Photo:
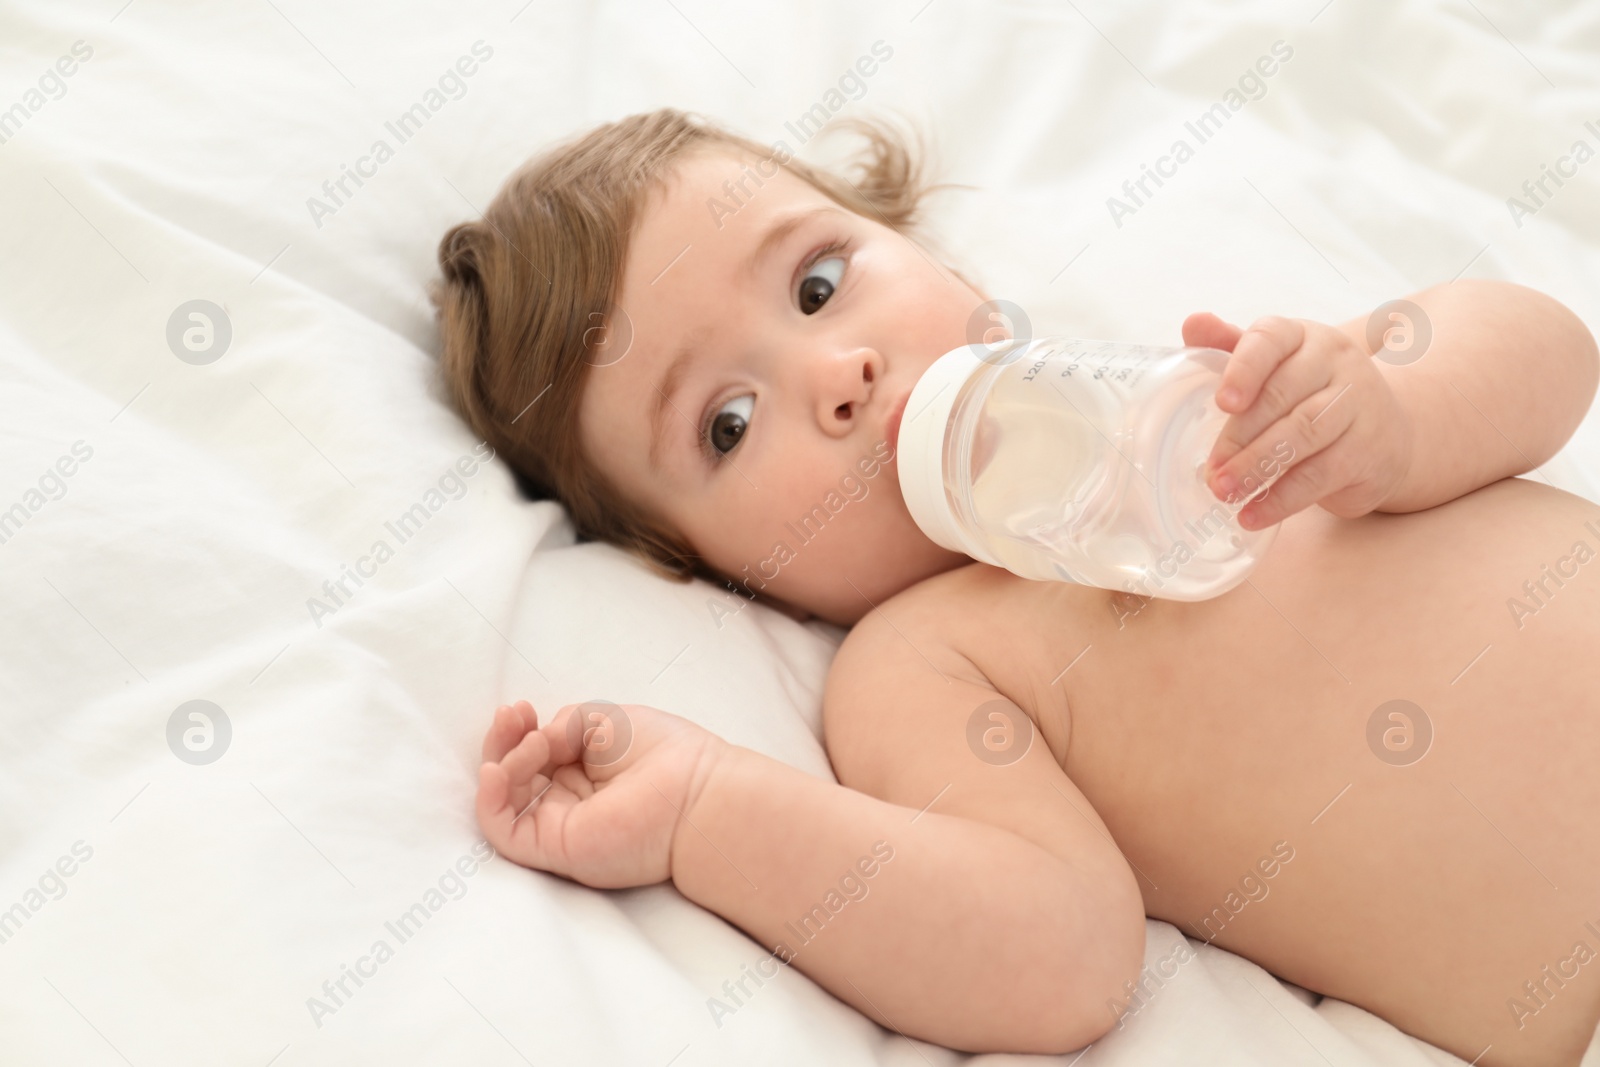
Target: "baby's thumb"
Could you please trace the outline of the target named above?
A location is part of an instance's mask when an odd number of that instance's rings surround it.
[[[1199,312],[1188,317],[1183,323],[1182,332],[1184,344],[1188,346],[1212,348],[1231,353],[1243,333],[1242,329],[1226,322],[1209,312]]]

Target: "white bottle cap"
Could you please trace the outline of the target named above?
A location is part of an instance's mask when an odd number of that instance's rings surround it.
[[[1001,566],[956,517],[947,495],[942,468],[951,412],[963,384],[980,369],[1016,358],[1010,353],[999,355],[1005,349],[978,344],[961,346],[945,354],[927,368],[909,396],[898,432],[896,447],[898,477],[903,499],[913,520],[929,539],[949,550],[961,552],[981,562]]]

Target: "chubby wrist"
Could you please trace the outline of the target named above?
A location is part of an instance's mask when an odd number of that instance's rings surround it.
[[[1436,495],[1436,485],[1416,485],[1417,474],[1423,473],[1417,462],[1419,447],[1418,433],[1422,422],[1413,406],[1412,394],[1395,389],[1395,419],[1399,424],[1396,429],[1393,459],[1394,468],[1390,475],[1390,484],[1369,510],[1373,512],[1404,513],[1432,506],[1440,501],[1431,498]]]
[[[728,804],[730,793],[738,788],[736,781],[742,778],[737,769],[757,754],[748,749],[730,743],[718,736],[712,735],[697,761],[683,807],[679,812],[669,846],[669,878],[678,885],[679,861],[686,853],[685,838],[691,835],[698,838],[702,836],[697,827],[709,821],[703,818],[705,811]]]

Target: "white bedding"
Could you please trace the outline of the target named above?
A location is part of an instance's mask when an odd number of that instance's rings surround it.
[[[803,14],[721,2],[332,6],[301,0],[195,5],[100,0],[0,12],[0,110],[18,104],[0,149],[0,510],[24,506],[0,558],[0,1059],[7,1064],[667,1063],[995,1064],[885,1032],[791,969],[716,1026],[706,1004],[762,947],[666,886],[600,893],[496,859],[479,864],[471,805],[479,741],[493,705],[525,696],[544,709],[591,697],[657,705],[820,776],[831,776],[820,734],[820,691],[840,632],[752,606],[718,624],[723,593],[660,581],[610,547],[577,544],[559,507],[521,499],[503,465],[473,459],[474,441],[431,384],[436,341],[424,292],[441,232],[484,205],[508,171],[551,138],[667,103],[718,116],[765,143],[777,140],[878,39],[894,52],[841,114],[895,107],[936,131],[945,178],[979,188],[939,194],[931,219],[948,253],[1033,315],[1035,331],[1175,343],[1183,316],[1207,308],[1239,323],[1273,312],[1337,322],[1454,275],[1507,278],[1552,293],[1600,331],[1600,163],[1591,162],[1518,227],[1505,201],[1582,139],[1600,148],[1600,8],[1591,3],[1448,2],[1156,3],[807,5]],[[1221,950],[1191,942],[1198,954],[1119,1030],[1061,1064],[1458,1064],[1352,1005],[1316,998]],[[1119,226],[1106,205],[1279,40],[1293,51],[1251,100]],[[168,319],[192,299],[225,307],[232,340],[214,363],[180,362],[167,342]],[[169,718],[193,699],[223,708],[232,737],[215,762],[191,766],[168,748]],[[1535,476],[1600,500],[1600,418],[1592,415],[1566,450]],[[323,589],[359,562],[371,575],[338,605]],[[1147,960],[1167,958],[1183,935],[1151,920]],[[401,144],[385,125],[421,102],[428,120]],[[345,166],[371,175],[336,203],[322,190]],[[388,525],[420,503],[427,518],[402,543]],[[368,974],[336,998],[323,988],[357,965]],[[849,144],[803,146],[801,157],[827,162]],[[440,82],[463,56],[474,73]],[[393,557],[361,564],[384,539]]]

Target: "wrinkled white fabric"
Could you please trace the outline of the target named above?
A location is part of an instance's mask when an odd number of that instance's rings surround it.
[[[935,132],[940,177],[977,187],[937,193],[928,216],[940,250],[1032,316],[1035,331],[1175,344],[1184,315],[1207,308],[1241,324],[1271,312],[1339,322],[1454,275],[1507,278],[1549,292],[1600,328],[1600,162],[1518,219],[1506,201],[1583,139],[1600,148],[1600,29],[1595,5],[1395,2],[1006,5],[828,3],[789,10],[722,2],[328,5],[302,0],[183,6],[106,0],[0,13],[0,133],[0,510],[22,506],[0,554],[0,916],[0,1045],[5,1063],[219,1063],[940,1064],[976,1059],[890,1034],[789,969],[717,1025],[706,1002],[764,950],[668,886],[603,893],[474,854],[473,792],[480,739],[494,705],[525,696],[544,709],[592,697],[657,705],[825,778],[819,699],[839,631],[734,603],[708,584],[671,585],[607,546],[577,545],[559,507],[521,499],[503,465],[483,462],[433,382],[436,339],[424,291],[444,229],[477,213],[512,168],[546,143],[614,117],[667,104],[698,110],[826,164],[851,141],[800,142],[788,129],[882,41],[892,55],[839,96],[839,114],[896,109]],[[1296,991],[1239,957],[1191,941],[1194,957],[1086,1055],[1085,1064],[1441,1064],[1458,1062],[1356,1007]],[[180,361],[168,341],[169,319],[195,299],[223,307],[232,339],[214,363]],[[193,699],[222,708],[232,734],[221,758],[193,766],[168,747],[169,720]],[[1579,493],[1600,494],[1600,422],[1593,416],[1541,476]],[[1292,53],[1202,143],[1188,130],[1279,42]],[[1129,213],[1107,204],[1149,164],[1171,174]],[[1152,920],[1147,958],[1155,966],[1183,935]],[[337,605],[324,590],[349,568],[367,573]],[[1181,137],[1193,155],[1161,164]]]

